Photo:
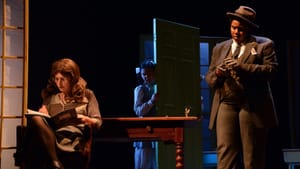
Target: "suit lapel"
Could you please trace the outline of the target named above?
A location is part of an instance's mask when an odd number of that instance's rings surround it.
[[[252,38],[251,40],[252,42],[246,44],[245,47],[244,53],[242,54],[240,58],[239,58],[241,63],[243,63],[247,62],[247,61],[252,54],[251,52],[254,50],[255,50],[256,46],[257,43],[256,43],[255,39]]]
[[[227,43],[224,44],[224,49],[227,51],[221,51],[220,55],[219,53],[220,56],[218,61],[220,62],[217,64],[221,64],[225,58],[229,53],[227,52],[231,52],[231,48],[232,40],[228,40]]]

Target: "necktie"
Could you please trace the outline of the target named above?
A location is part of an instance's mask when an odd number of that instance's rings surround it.
[[[240,47],[241,49],[240,45],[237,45],[235,50],[232,56],[234,59],[237,59],[239,55],[240,51]]]

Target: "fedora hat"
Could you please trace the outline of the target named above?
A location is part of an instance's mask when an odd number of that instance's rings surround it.
[[[236,9],[234,13],[232,12],[227,12],[226,14],[229,18],[234,19],[241,21],[242,21],[248,24],[254,28],[258,28],[259,26],[256,24],[254,22],[256,18],[256,14],[255,10],[247,6],[241,6],[237,9]]]

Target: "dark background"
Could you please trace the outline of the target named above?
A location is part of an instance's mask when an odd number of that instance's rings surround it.
[[[132,110],[133,100],[133,90],[135,86],[135,67],[139,65],[139,39],[142,34],[152,34],[152,18],[160,18],[197,27],[199,27],[201,36],[229,36],[229,30],[228,19],[225,14],[229,11],[233,11],[240,5],[250,5],[257,11],[257,23],[260,27],[256,34],[267,36],[274,40],[280,68],[278,75],[272,83],[272,87],[280,123],[279,127],[271,130],[269,142],[267,163],[269,169],[286,168],[283,159],[281,149],[290,146],[288,107],[288,79],[287,40],[296,40],[300,38],[298,18],[298,5],[291,1],[274,1],[266,2],[261,0],[239,1],[235,0],[227,1],[214,0],[204,1],[169,1],[157,0],[149,1],[145,0],[136,2],[130,1],[110,1],[88,0],[83,1],[73,0],[63,0],[39,1],[31,0],[29,8],[29,91],[28,107],[35,110],[41,105],[40,90],[46,85],[51,62],[61,57],[69,57],[75,60],[81,68],[82,75],[88,82],[88,86],[95,91],[99,101],[102,116],[135,116]],[[95,167],[108,165],[112,168],[132,168],[133,161],[131,144],[108,144],[94,145],[94,154],[92,163]],[[107,160],[116,161],[112,163]]]

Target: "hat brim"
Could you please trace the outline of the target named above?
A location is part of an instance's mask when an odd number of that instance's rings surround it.
[[[257,28],[255,29],[259,28],[259,26],[248,19],[244,17],[243,16],[236,13],[228,12],[225,14],[230,18],[239,20],[244,22],[248,24],[254,28]]]

